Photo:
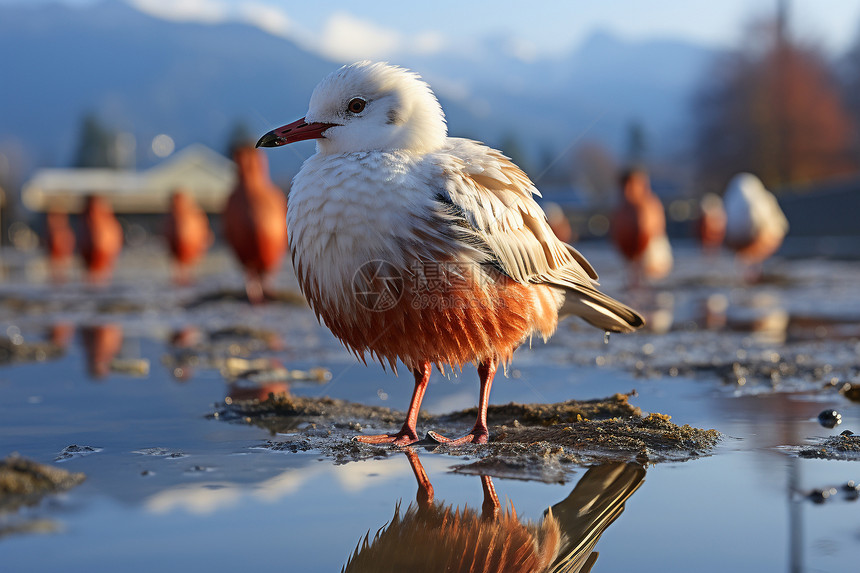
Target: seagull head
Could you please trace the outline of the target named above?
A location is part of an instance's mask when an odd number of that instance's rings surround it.
[[[342,67],[322,80],[313,91],[306,116],[292,123],[268,132],[257,143],[258,147],[277,147],[300,140],[317,139],[319,153],[336,154],[364,151],[380,151],[399,150],[424,153],[439,149],[445,142],[447,130],[443,111],[430,87],[415,73],[393,65],[364,61]]]

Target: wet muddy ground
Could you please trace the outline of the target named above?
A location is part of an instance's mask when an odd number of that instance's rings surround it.
[[[568,319],[549,343],[518,350],[507,377],[498,376],[491,395],[491,444],[457,449],[423,442],[414,447],[418,462],[396,448],[360,445],[348,439],[355,434],[397,430],[412,389],[412,378],[355,362],[296,296],[294,278],[284,269],[268,305],[251,308],[243,299],[240,277],[223,251],[206,260],[193,287],[175,287],[157,245],[125,253],[112,286],[88,286],[75,271],[64,284],[54,284],[38,255],[0,254],[0,459],[11,455],[80,477],[42,495],[0,493],[0,550],[6,571],[141,571],[181,569],[339,571],[367,533],[372,534],[417,502],[410,515],[419,515],[431,483],[435,506],[470,507],[480,512],[492,485],[503,507],[514,506],[519,522],[546,523],[546,508],[611,506],[613,519],[600,524],[558,518],[563,532],[577,531],[600,553],[592,571],[854,571],[860,543],[858,437],[860,431],[860,265],[850,261],[781,258],[767,265],[762,283],[748,287],[729,256],[703,257],[695,248],[678,245],[675,273],[654,287],[625,291],[621,263],[604,245],[581,246],[598,270],[605,289],[647,313],[649,331],[604,340],[603,333]],[[478,384],[473,367],[449,379],[433,373],[418,428],[456,436],[471,427]],[[640,468],[634,484],[620,478],[625,463]]]
[[[477,472],[492,468],[492,475],[549,481],[564,481],[565,473],[579,466],[612,461],[634,461],[642,465],[671,461],[682,461],[708,454],[720,440],[720,432],[673,424],[669,415],[654,413],[646,415],[628,402],[632,394],[617,394],[611,398],[583,401],[574,400],[552,404],[508,404],[489,407],[487,419],[492,437],[490,444],[450,446],[427,436],[412,446],[434,453],[442,453],[476,461],[470,464],[457,466],[456,470]],[[266,428],[273,433],[290,435],[289,439],[269,442],[266,446],[278,451],[319,451],[339,463],[398,455],[402,448],[358,443],[351,438],[368,428],[381,433],[396,433],[406,416],[405,412],[328,398],[309,398],[272,393],[265,399],[234,400],[212,415],[217,419],[236,420]],[[422,415],[419,422],[447,436],[466,435],[474,421],[478,409],[469,409],[438,415]]]

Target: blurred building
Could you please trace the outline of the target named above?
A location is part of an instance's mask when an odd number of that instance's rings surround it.
[[[154,167],[140,171],[99,168],[40,169],[22,187],[22,203],[31,210],[42,213],[50,210],[80,213],[88,195],[100,195],[108,201],[116,214],[128,216],[162,215],[169,210],[171,193],[181,186],[205,212],[212,214],[220,213],[236,181],[236,168],[231,160],[203,145],[195,144],[182,149]]]
[[[798,257],[816,256],[856,260],[860,251],[860,226],[857,222],[857,215],[860,211],[860,177],[844,177],[801,185],[780,188],[778,197],[780,205],[789,221],[791,229],[780,252],[784,255]]]

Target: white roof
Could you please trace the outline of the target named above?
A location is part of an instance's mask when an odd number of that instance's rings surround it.
[[[79,213],[87,195],[96,194],[108,200],[117,213],[154,213],[166,211],[169,205],[169,196],[176,190],[181,188],[192,196],[206,212],[220,212],[236,181],[236,166],[231,160],[200,144],[194,144],[183,149],[152,168],[140,171],[120,170],[102,168],[46,169],[37,170],[22,188],[22,200],[25,206],[34,211],[45,211],[51,209]]]

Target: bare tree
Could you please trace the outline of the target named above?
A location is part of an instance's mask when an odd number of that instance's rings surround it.
[[[592,202],[596,205],[606,207],[613,204],[617,198],[618,184],[618,163],[615,157],[606,147],[595,141],[586,141],[576,147],[571,165],[571,171],[572,179],[577,187],[590,196]]]
[[[792,40],[787,33],[784,16],[771,20],[754,22],[744,36],[747,43],[717,60],[707,74],[694,98],[696,138],[695,143],[699,179],[706,189],[722,189],[730,177],[740,171],[754,172],[771,188],[854,172],[856,165],[851,149],[856,125],[842,102],[833,70],[818,48]]]
[[[117,155],[117,133],[107,127],[93,114],[86,114],[81,121],[80,131],[74,163],[75,167],[90,168],[117,168],[121,165]]]

